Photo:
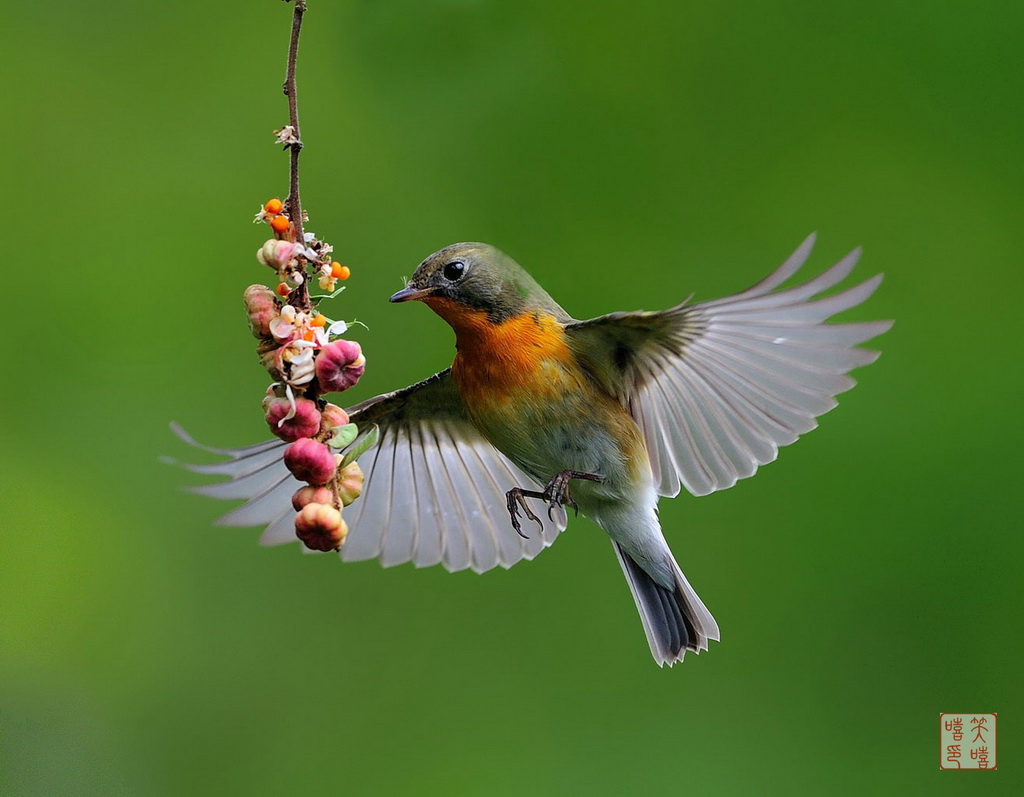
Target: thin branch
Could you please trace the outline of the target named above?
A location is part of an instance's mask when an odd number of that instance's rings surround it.
[[[301,28],[304,14],[306,10],[306,0],[294,0],[294,5],[286,74],[283,90],[288,99],[289,115],[289,123],[293,130],[294,141],[287,145],[290,150],[290,177],[289,194],[284,203],[289,218],[294,228],[297,242],[304,245],[303,214],[300,197],[299,178],[299,157],[302,146],[298,112],[296,80],[296,66]],[[308,290],[305,280],[288,302],[302,309],[309,309]]]

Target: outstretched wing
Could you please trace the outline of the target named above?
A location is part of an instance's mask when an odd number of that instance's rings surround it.
[[[380,429],[379,442],[359,459],[366,477],[362,496],[343,511],[350,530],[340,554],[346,562],[378,558],[384,567],[411,561],[419,567],[441,563],[450,571],[471,568],[479,573],[500,565],[507,568],[522,559],[531,559],[552,542],[566,524],[565,511],[558,511],[542,531],[530,531],[530,539],[523,539],[511,528],[504,493],[515,486],[540,490],[540,486],[486,441],[469,422],[461,400],[446,370],[416,385],[364,401],[348,410],[351,420],[365,430],[375,423]],[[282,464],[283,441],[273,441],[237,450],[203,448],[231,459],[214,465],[186,465],[198,473],[229,476],[231,480],[190,489],[215,498],[246,499],[246,503],[219,519],[220,525],[239,526],[267,525],[260,542],[271,545],[295,541],[290,495],[300,486]],[[187,443],[199,445],[179,429],[175,430]]]
[[[892,321],[826,324],[827,318],[863,303],[877,288],[881,275],[827,298],[812,298],[847,278],[860,256],[859,248],[813,280],[785,290],[774,291],[803,265],[814,243],[812,234],[781,267],[753,287],[728,298],[691,305],[684,304],[659,313],[618,313],[568,325],[567,332],[578,356],[598,384],[625,404],[643,433],[660,495],[677,496],[681,485],[697,496],[732,486],[739,479],[753,475],[758,466],[774,460],[780,448],[817,426],[815,418],[836,406],[836,395],[855,386],[847,371],[877,360],[879,353],[854,347],[890,329]]]

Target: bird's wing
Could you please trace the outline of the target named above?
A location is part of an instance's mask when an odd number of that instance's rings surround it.
[[[411,561],[418,567],[441,563],[450,571],[471,568],[479,573],[500,565],[507,568],[522,559],[531,559],[552,542],[567,523],[564,509],[553,512],[553,522],[524,539],[511,528],[504,493],[515,486],[541,490],[540,485],[489,444],[469,422],[461,400],[446,370],[416,385],[367,400],[349,409],[350,420],[364,430],[379,425],[379,442],[359,458],[366,478],[362,495],[342,512],[350,530],[340,553],[345,561],[378,558],[384,567]],[[195,492],[223,499],[246,499],[246,503],[219,519],[220,525],[241,526],[267,525],[260,542],[271,545],[295,541],[291,495],[300,485],[283,466],[282,453],[286,444],[276,440],[237,450],[202,448],[231,458],[224,463],[185,466],[198,473],[229,476],[229,481],[192,488]],[[198,445],[180,429],[175,429],[186,442]]]
[[[594,379],[627,407],[643,433],[659,494],[677,496],[681,485],[697,496],[732,486],[776,458],[779,449],[817,426],[815,418],[836,406],[835,396],[856,384],[846,372],[874,361],[879,353],[854,347],[890,329],[892,321],[826,324],[827,318],[865,302],[881,282],[881,275],[825,298],[813,298],[847,278],[857,261],[859,248],[811,281],[780,291],[775,290],[803,265],[814,243],[812,234],[779,269],[754,286],[731,297],[692,305],[683,304],[662,312],[619,313],[567,325],[566,330],[575,352]]]

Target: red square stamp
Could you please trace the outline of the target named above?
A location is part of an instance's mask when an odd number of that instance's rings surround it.
[[[997,768],[996,744],[997,724],[997,715],[993,713],[941,713],[940,718],[940,770],[993,770]]]

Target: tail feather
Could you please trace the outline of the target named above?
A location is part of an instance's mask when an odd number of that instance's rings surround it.
[[[713,617],[690,586],[678,565],[669,554],[669,560],[674,583],[672,590],[655,581],[618,543],[613,541],[614,546],[639,612],[653,656],[659,665],[671,665],[682,660],[687,650],[698,652],[707,649],[709,640],[719,640],[719,629]]]

